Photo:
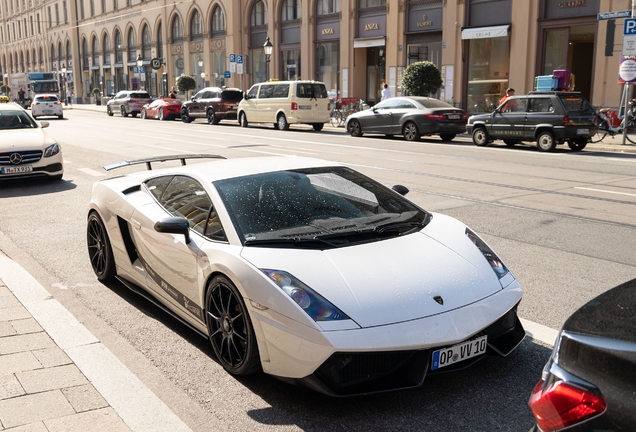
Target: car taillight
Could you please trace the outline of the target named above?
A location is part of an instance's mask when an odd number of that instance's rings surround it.
[[[446,119],[446,116],[443,114],[425,114],[425,116],[431,120],[435,121],[444,120]]]
[[[544,381],[540,381],[533,390],[528,403],[538,425],[543,432],[551,432],[560,430],[601,414],[606,410],[606,402],[602,395],[597,395],[563,381],[557,381],[542,390]]]
[[[57,105],[61,105],[61,102],[60,101],[56,101],[55,104]]]
[[[562,124],[563,126],[567,126],[569,123],[569,117],[566,115],[565,115],[562,120]]]
[[[39,102],[33,102],[32,105],[34,106],[39,104]]]
[[[291,110],[297,110],[298,108],[298,104],[296,102],[292,102],[291,105]]]
[[[467,114],[465,113],[463,114],[462,115],[462,120],[467,120],[468,118]]]

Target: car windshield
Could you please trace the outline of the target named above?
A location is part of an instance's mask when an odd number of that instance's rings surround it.
[[[243,93],[240,91],[226,91],[228,90],[221,92],[221,100],[224,101],[229,101],[233,102],[234,101],[239,102],[243,97]]]
[[[429,221],[429,214],[405,199],[398,193],[355,171],[344,167],[330,167],[271,172],[217,181],[213,183],[220,195],[232,219],[239,236],[245,246],[263,246],[319,248],[339,247],[393,237],[417,231]]]
[[[559,97],[565,107],[568,114],[571,115],[594,115],[595,111],[587,101],[583,98],[579,96],[569,95],[560,95]]]
[[[30,118],[28,114],[22,111],[16,110],[10,111],[0,111],[0,130],[16,129],[23,128],[32,128],[36,127],[34,122]]]

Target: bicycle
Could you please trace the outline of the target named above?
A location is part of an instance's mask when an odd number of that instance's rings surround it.
[[[339,127],[344,125],[346,118],[346,116],[342,109],[335,108],[331,110],[330,117],[330,122],[333,127]]]
[[[589,142],[594,143],[601,142],[608,134],[612,137],[623,134],[625,128],[626,128],[626,137],[629,142],[636,145],[636,122],[635,118],[636,110],[636,100],[633,100],[628,103],[628,109],[626,115],[618,126],[612,126],[611,118],[616,118],[616,111],[609,108],[603,108],[598,110],[599,127],[598,132],[589,139]],[[627,118],[627,127],[624,126]]]

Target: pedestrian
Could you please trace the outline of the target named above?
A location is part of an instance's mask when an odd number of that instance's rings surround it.
[[[499,103],[499,105],[501,105],[509,98],[515,94],[515,90],[512,88],[508,88],[506,91],[506,95],[504,95],[501,99]]]
[[[72,92],[70,88],[67,88],[66,92],[67,104],[72,106]]]
[[[177,92],[175,87],[173,86],[169,94],[169,98],[177,99]]]
[[[24,106],[25,98],[25,92],[22,86],[19,90],[18,93],[18,100],[20,104],[20,105]]]
[[[388,84],[385,83],[383,86],[383,89],[381,93],[381,100],[383,101],[388,99],[392,97],[391,94],[390,90],[388,88]]]

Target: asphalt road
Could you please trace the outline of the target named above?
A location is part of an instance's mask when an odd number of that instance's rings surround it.
[[[332,399],[259,375],[238,380],[226,374],[216,362],[209,343],[119,284],[106,286],[96,281],[87,258],[85,235],[87,205],[93,183],[108,176],[122,174],[142,167],[106,173],[101,166],[124,159],[180,153],[215,153],[231,158],[280,154],[317,157],[346,163],[388,185],[403,184],[411,190],[408,196],[424,208],[456,217],[482,235],[507,263],[526,291],[518,313],[522,318],[556,330],[571,312],[598,294],[636,276],[636,154],[590,149],[575,154],[565,147],[547,155],[531,147],[506,148],[504,144],[479,149],[465,139],[443,144],[436,136],[414,143],[377,137],[353,138],[334,128],[318,133],[306,126],[278,132],[270,126],[243,129],[229,121],[213,127],[200,120],[187,124],[105,116],[97,112],[66,110],[64,120],[52,120],[48,130],[63,147],[66,171],[63,182],[21,181],[0,183],[0,249],[28,270],[195,431],[222,430],[335,430],[526,431],[533,423],[526,401],[550,352],[550,346],[528,339],[507,358],[488,357],[465,371],[428,377],[422,388],[357,398]]]

